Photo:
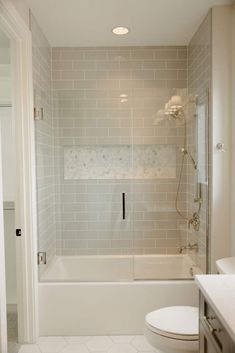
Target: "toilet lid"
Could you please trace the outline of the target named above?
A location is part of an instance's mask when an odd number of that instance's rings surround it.
[[[151,312],[147,314],[145,320],[150,330],[156,333],[166,337],[185,340],[197,340],[199,335],[199,312],[198,308],[189,306],[173,306],[171,307],[167,307]]]

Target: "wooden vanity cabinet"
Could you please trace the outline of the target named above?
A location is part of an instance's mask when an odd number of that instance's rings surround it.
[[[235,353],[235,344],[221,323],[217,316],[214,312],[210,305],[206,300],[202,293],[200,293],[200,299],[199,316],[200,320],[199,333],[199,353]]]

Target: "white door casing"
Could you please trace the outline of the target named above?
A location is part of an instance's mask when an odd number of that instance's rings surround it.
[[[16,177],[15,222],[16,228],[22,229],[22,236],[16,238],[16,260],[17,266],[16,271],[17,277],[18,337],[20,343],[31,343],[35,342],[38,334],[37,321],[37,257],[36,210],[36,189],[34,141],[33,99],[32,68],[32,52],[31,33],[15,9],[8,0],[0,0],[0,22],[1,26],[11,40],[12,45],[11,49],[13,78],[13,107],[12,111],[14,124],[15,136],[16,158]],[[0,279],[2,275],[2,269],[0,266]],[[1,226],[1,214],[0,216],[0,228]]]

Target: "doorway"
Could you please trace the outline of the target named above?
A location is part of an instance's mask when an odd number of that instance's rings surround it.
[[[1,138],[0,149],[1,154],[0,165],[0,258],[0,353],[17,352],[19,347],[17,341],[21,343],[34,343],[37,337],[36,272],[37,264],[36,251],[36,216],[34,158],[34,137],[32,71],[32,56],[31,33],[15,9],[7,2],[0,1],[0,115]]]

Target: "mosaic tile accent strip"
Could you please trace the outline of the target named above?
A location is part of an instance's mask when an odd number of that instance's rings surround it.
[[[124,145],[110,146],[105,145],[101,146],[76,146],[64,147],[64,178],[69,180],[74,179],[136,179],[176,178],[176,146],[172,145],[137,145],[132,149],[132,145]]]

